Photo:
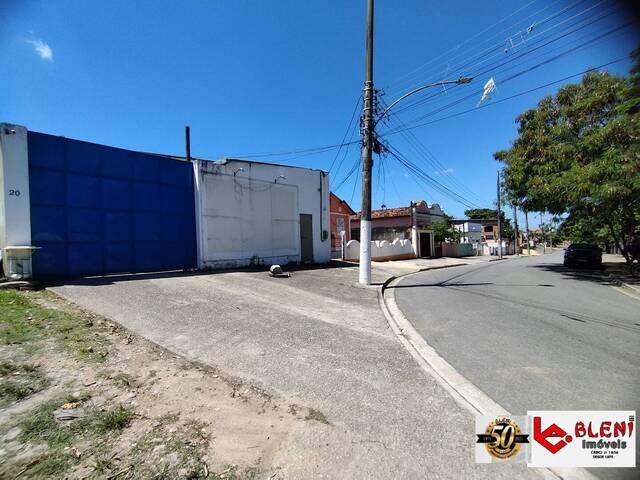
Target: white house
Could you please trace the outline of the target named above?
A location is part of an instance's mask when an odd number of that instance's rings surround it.
[[[198,264],[200,268],[229,268],[251,265],[264,265],[298,263],[327,263],[330,259],[330,225],[328,173],[320,170],[233,159],[215,161],[193,160],[195,182]]]
[[[453,225],[461,234],[460,243],[470,243],[474,244],[482,242],[482,224],[476,223],[465,221],[465,222]]]

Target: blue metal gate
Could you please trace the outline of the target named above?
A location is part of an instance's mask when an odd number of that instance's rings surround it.
[[[34,279],[45,279],[191,268],[196,266],[196,238],[193,171],[190,163],[159,155],[141,153],[29,131],[28,138],[32,245],[38,247],[33,256]]]

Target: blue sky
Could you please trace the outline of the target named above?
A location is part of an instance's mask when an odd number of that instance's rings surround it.
[[[235,0],[147,1],[52,1],[4,0],[0,6],[0,62],[3,66],[3,90],[0,100],[0,120],[25,125],[29,129],[131,149],[183,155],[185,124],[192,127],[192,154],[197,157],[216,158],[254,153],[286,152],[341,143],[361,91],[363,76],[366,1]],[[516,133],[514,117],[560,86],[554,85],[508,100],[513,95],[626,56],[640,41],[637,23],[598,38],[634,19],[626,9],[610,1],[584,0],[463,1],[451,2],[376,0],[375,85],[384,91],[387,104],[413,86],[466,74],[482,73],[469,85],[445,89],[437,87],[407,101],[392,119],[393,125],[379,128],[381,135],[424,115],[422,123],[476,107],[480,93],[451,106],[456,100],[479,91],[491,76],[498,86],[488,103],[504,100],[494,105],[411,130],[419,144],[398,133],[383,139],[435,179],[474,205],[492,206],[497,165],[491,153],[509,146]],[[420,183],[392,157],[386,157],[382,176],[377,157],[373,188],[375,207],[405,205],[417,199],[440,203],[447,213],[460,217],[466,207],[434,187]],[[357,144],[336,158],[336,149],[313,154],[275,155],[255,159],[326,169],[333,163],[332,186],[337,187],[359,157]],[[353,173],[337,192],[359,210],[359,180]],[[626,73],[630,63],[624,60],[606,68],[614,73]],[[564,56],[523,74],[528,69],[563,52]],[[522,73],[503,84],[501,80]],[[588,41],[595,41],[568,53]]]

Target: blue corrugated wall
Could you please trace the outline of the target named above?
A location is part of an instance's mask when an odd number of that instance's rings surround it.
[[[52,279],[129,272],[140,272],[192,268],[196,266],[196,238],[193,171],[191,164],[157,155],[135,152],[29,131],[28,139],[32,246],[40,247],[33,255],[34,279]]]

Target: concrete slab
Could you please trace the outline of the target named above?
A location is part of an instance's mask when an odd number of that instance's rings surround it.
[[[537,472],[522,465],[475,465],[474,460],[474,417],[463,408],[431,377],[425,374],[392,333],[379,307],[376,289],[357,288],[357,266],[294,271],[290,278],[272,278],[265,272],[236,272],[182,275],[138,275],[129,277],[85,280],[50,289],[83,307],[112,319],[127,328],[188,358],[215,366],[230,375],[239,377],[291,402],[316,408],[325,414],[331,425],[311,423],[291,436],[281,448],[275,459],[286,478],[537,478]],[[388,272],[374,267],[373,280],[380,283],[390,276]]]

